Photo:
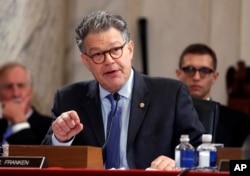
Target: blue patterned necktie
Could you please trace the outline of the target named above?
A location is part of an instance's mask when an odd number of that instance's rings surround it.
[[[115,94],[115,96],[113,94],[109,94],[106,98],[108,98],[111,104],[111,111],[108,117],[107,130],[107,143],[105,151],[106,151],[106,157],[105,166],[107,169],[112,168],[119,168],[120,166],[120,128],[121,130],[120,123],[120,118],[121,112],[119,107],[118,109],[119,94]]]

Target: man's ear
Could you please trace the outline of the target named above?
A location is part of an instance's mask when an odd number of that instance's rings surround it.
[[[180,69],[176,69],[176,76],[180,79],[181,74],[181,70]]]
[[[128,43],[128,47],[129,53],[131,60],[133,59],[134,49],[134,43],[131,39]]]
[[[89,69],[90,65],[89,67],[89,63],[87,59],[88,59],[86,55],[84,54],[79,55],[81,56],[81,60],[84,65]]]
[[[213,76],[214,80],[215,82],[219,76],[219,72],[214,72]]]

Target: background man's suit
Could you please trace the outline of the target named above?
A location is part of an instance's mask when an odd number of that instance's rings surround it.
[[[51,117],[41,114],[34,108],[33,107],[33,112],[29,118],[28,121],[29,125],[30,123],[30,128],[27,128],[20,131],[14,134],[7,138],[7,142],[10,144],[29,144],[33,145],[37,144],[41,144],[41,143],[49,128],[51,124],[53,119]],[[3,118],[1,119],[0,120],[0,141],[2,141],[3,134],[5,133],[6,129],[8,126],[7,120]]]
[[[242,112],[232,109],[226,106],[220,105],[219,112],[219,119],[218,123],[217,134],[215,139],[217,143],[223,143],[225,147],[242,147],[243,144],[247,137],[250,133],[250,117],[246,114]]]
[[[193,100],[194,106],[197,111],[199,118],[203,124],[207,131],[207,133],[211,133],[213,136],[213,142],[216,143],[223,143],[225,148],[226,147],[242,147],[243,143],[247,137],[250,133],[250,117],[246,114],[242,112],[232,109],[217,102],[212,100],[206,100],[202,99],[192,98]]]

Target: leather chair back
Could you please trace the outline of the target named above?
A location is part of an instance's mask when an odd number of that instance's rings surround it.
[[[219,118],[219,103],[214,101],[209,101],[200,99],[192,98],[193,100],[194,107],[196,110],[198,114],[200,120],[204,126],[207,132],[207,133],[212,134],[212,142],[215,142],[216,132],[218,122]]]

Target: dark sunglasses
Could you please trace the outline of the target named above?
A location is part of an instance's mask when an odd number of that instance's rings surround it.
[[[199,69],[192,66],[185,66],[187,67],[183,67],[181,68],[185,74],[191,77],[193,77],[197,71],[198,71],[200,75],[202,78],[205,77],[213,72],[214,72],[214,70],[210,68],[204,67],[199,68]]]

